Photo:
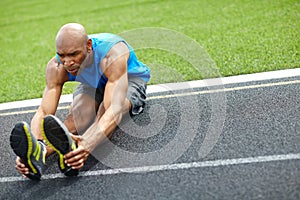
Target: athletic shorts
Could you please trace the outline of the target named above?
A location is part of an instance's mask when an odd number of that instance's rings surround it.
[[[131,105],[131,110],[129,111],[130,115],[136,115],[142,112],[145,106],[146,96],[146,90],[147,86],[145,82],[141,79],[137,77],[129,77],[128,80],[128,84],[127,99],[130,101]],[[87,94],[93,98],[95,99],[95,101],[99,103],[99,106],[103,100],[104,92],[104,88],[98,88],[96,89],[86,84],[81,83],[75,90],[73,96],[73,98],[79,94]]]

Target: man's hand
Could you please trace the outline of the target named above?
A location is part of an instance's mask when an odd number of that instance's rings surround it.
[[[24,175],[29,174],[29,170],[21,160],[20,157],[17,157],[16,160],[16,166],[15,166],[18,172],[24,176],[22,177],[28,178]]]
[[[64,155],[65,163],[69,166],[70,166],[74,169],[81,169],[84,165],[85,162],[90,154],[90,151],[88,146],[83,139],[82,136],[76,136],[72,134],[71,133],[72,139],[76,142],[78,147],[74,150]]]

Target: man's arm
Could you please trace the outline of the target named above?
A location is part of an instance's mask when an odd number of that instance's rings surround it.
[[[104,65],[102,68],[108,80],[106,85],[105,90],[103,101],[103,106],[105,111],[102,116],[97,116],[97,119],[102,130],[104,135],[108,138],[119,123],[121,121],[123,113],[128,110],[130,105],[126,102],[126,98],[128,86],[127,61],[129,57],[129,51],[127,46],[123,43],[117,43],[114,47],[109,53],[108,55],[110,55],[108,59],[104,61]]]
[[[103,110],[100,108],[97,114],[97,117],[95,121],[87,130],[82,136],[74,137],[77,141],[78,147],[77,149],[65,155],[65,159],[67,163],[71,166],[76,169],[80,169],[83,165],[89,154],[93,151],[96,146],[108,138],[115,129],[120,122],[122,118],[123,113],[129,110],[130,106],[129,102],[126,98],[128,86],[127,67],[127,61],[129,57],[129,50],[127,46],[123,43],[118,43],[111,49],[106,57],[101,64],[101,68],[108,79],[105,89],[104,98],[102,104],[105,113],[101,113]]]
[[[67,74],[65,70],[57,61],[55,57],[48,62],[46,70],[46,85],[41,103],[31,122],[31,128],[33,133],[37,139],[42,139],[41,132],[41,122],[45,115],[50,114],[55,114],[59,101],[61,95],[62,89],[64,82],[66,82],[68,78]]]

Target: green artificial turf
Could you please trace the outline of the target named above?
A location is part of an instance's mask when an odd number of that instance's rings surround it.
[[[86,28],[88,33],[109,32],[126,36],[126,32],[131,31],[138,33],[140,29],[151,27],[158,32],[150,32],[153,36],[153,41],[149,41],[145,44],[141,44],[141,48],[136,48],[139,44],[133,45],[140,59],[151,67],[152,73],[150,84],[200,79],[219,76],[228,76],[291,68],[296,68],[300,66],[299,44],[300,22],[300,1],[284,0],[279,1],[267,0],[234,0],[212,1],[189,0],[185,1],[167,0],[147,0],[137,1],[129,0],[119,1],[115,0],[105,1],[74,1],[66,0],[62,1],[54,0],[49,1],[35,0],[20,1],[16,0],[1,0],[0,5],[0,42],[1,48],[0,61],[0,103],[10,101],[41,97],[45,86],[45,68],[49,59],[55,55],[55,37],[58,30],[63,24],[70,22],[77,22],[83,24]],[[75,85],[71,83],[66,85],[63,94],[71,93]],[[162,36],[159,34],[170,31],[170,37],[166,34]],[[168,41],[166,46],[161,45],[164,41]],[[130,42],[136,38],[127,38]],[[198,47],[193,51],[195,43]],[[199,53],[199,61],[195,58]],[[213,69],[206,72],[206,68]],[[140,34],[136,34],[137,40]]]

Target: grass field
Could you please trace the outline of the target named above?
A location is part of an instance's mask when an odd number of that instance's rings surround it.
[[[300,32],[300,0],[238,0],[208,1],[145,0],[137,1],[131,0],[89,1],[28,0],[24,1],[14,0],[1,0],[0,5],[0,26],[1,30],[0,41],[1,48],[0,61],[0,83],[1,87],[0,96],[0,103],[31,98],[42,97],[45,81],[45,67],[48,61],[55,53],[55,35],[62,24],[69,22],[77,22],[83,24],[89,33],[105,32],[120,33],[134,29],[148,27],[159,27],[177,31],[193,39],[203,47],[214,61],[221,75],[226,76],[274,70],[300,67],[300,42],[299,38]],[[150,84],[166,82],[201,79],[202,75],[186,60],[167,51],[156,49],[141,49],[136,52],[141,60],[147,64],[151,62],[152,78]],[[64,94],[73,92],[74,84],[66,84]]]

